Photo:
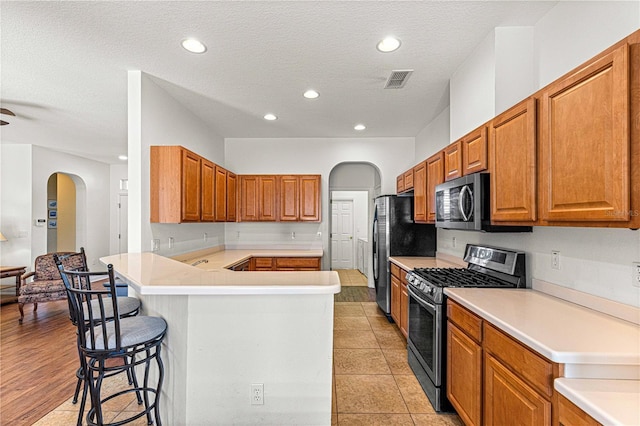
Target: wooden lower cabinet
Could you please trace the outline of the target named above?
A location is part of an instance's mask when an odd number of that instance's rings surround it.
[[[482,425],[482,347],[449,321],[447,332],[447,352],[448,356],[447,371],[447,397],[458,413],[460,417],[467,426]]]
[[[253,257],[250,260],[250,271],[321,271],[321,257]]]
[[[550,361],[450,299],[447,302],[447,397],[467,426],[472,425],[498,426],[515,424],[524,425],[548,426],[552,424],[552,408],[554,401],[553,381],[562,374],[562,365]]]
[[[406,339],[408,331],[408,319],[409,301],[406,277],[407,271],[393,263],[390,263],[391,281],[391,316]]]
[[[585,412],[562,395],[556,392],[554,403],[553,426],[571,426],[575,425],[588,426],[603,426]]]
[[[490,354],[485,354],[484,365],[485,378],[484,383],[484,425],[489,426],[495,425],[499,426],[511,424],[528,425],[551,425],[551,402],[543,397]]]

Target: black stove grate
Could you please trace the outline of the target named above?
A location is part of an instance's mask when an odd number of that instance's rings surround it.
[[[484,273],[464,268],[416,268],[412,272],[436,287],[516,287],[513,283],[496,278]]]

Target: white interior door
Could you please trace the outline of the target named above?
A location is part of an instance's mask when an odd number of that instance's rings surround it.
[[[354,269],[354,234],[353,200],[339,201],[332,201],[332,228],[331,237],[332,259],[331,269]]]
[[[119,253],[128,253],[128,194],[120,194],[118,204],[118,232],[119,244],[118,242]]]

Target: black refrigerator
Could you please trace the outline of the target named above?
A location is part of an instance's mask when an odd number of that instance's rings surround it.
[[[391,291],[389,257],[394,256],[423,256],[434,257],[436,252],[436,229],[434,224],[418,224],[413,221],[414,196],[383,195],[375,198],[375,206],[373,224],[373,271],[377,303],[391,322]]]

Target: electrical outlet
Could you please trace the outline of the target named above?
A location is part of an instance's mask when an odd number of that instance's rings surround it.
[[[551,254],[551,268],[553,269],[560,270],[560,252],[558,251],[552,251]]]
[[[204,234],[203,232],[203,241],[206,242],[207,242],[208,236],[209,235],[205,232]]]
[[[456,237],[452,237],[452,248],[456,248]]]
[[[262,384],[252,384],[251,387],[251,404],[254,405],[264,405],[264,385]]]
[[[169,249],[175,248],[174,247],[174,239],[173,237],[169,237],[168,239],[168,243]]]
[[[291,232],[291,239],[295,239],[296,237],[295,232]]]
[[[640,262],[633,262],[632,265],[632,285],[636,287],[640,287]]]
[[[152,239],[152,251],[155,252],[159,250],[160,248],[160,239]]]

